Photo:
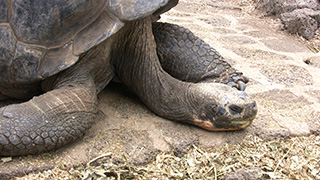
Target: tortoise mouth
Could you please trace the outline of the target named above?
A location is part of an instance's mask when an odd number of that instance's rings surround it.
[[[240,130],[245,128],[251,124],[254,118],[250,119],[233,120],[228,122],[222,121],[224,122],[219,122],[219,121],[214,124],[217,129],[221,131],[225,131]]]
[[[251,124],[254,118],[247,119],[243,120],[244,119],[239,120],[225,121],[218,121],[202,120],[198,118],[194,118],[194,122],[193,120],[194,125],[198,126],[204,129],[211,131],[231,131],[240,130],[245,128]]]

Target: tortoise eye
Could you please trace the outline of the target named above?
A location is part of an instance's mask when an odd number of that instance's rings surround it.
[[[240,114],[243,110],[243,108],[236,105],[230,105],[229,107],[231,115],[232,114]]]

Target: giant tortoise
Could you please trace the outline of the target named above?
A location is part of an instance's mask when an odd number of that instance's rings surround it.
[[[0,110],[0,156],[12,156],[38,153],[60,147],[81,137],[94,121],[97,115],[97,96],[115,76],[130,89],[156,114],[168,119],[184,123],[190,123],[211,131],[219,131],[236,130],[244,128],[251,123],[257,112],[256,103],[243,91],[247,78],[231,67],[216,51],[185,28],[172,24],[156,22],[162,13],[167,11],[178,3],[178,0],[65,0],[0,0],[0,100],[12,98],[26,100],[22,103],[4,106]]]

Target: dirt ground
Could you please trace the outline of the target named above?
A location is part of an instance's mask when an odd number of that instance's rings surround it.
[[[250,78],[246,92],[256,100],[259,108],[258,114],[252,125],[243,131],[213,133],[188,125],[172,122],[154,115],[139,100],[136,96],[119,84],[111,84],[99,96],[99,107],[101,111],[101,116],[83,139],[61,149],[39,155],[14,158],[1,158],[0,163],[0,179],[123,179],[228,179],[246,177],[253,179],[320,179],[320,57],[318,52],[319,36],[311,41],[306,41],[297,35],[293,35],[281,30],[279,20],[274,17],[266,17],[263,12],[255,11],[254,0],[222,0],[218,1],[210,0],[180,0],[179,5],[167,13],[163,15],[161,21],[175,23],[186,27],[219,51],[227,61]]]

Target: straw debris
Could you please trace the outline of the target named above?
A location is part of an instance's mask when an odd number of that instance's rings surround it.
[[[31,179],[35,178],[48,179],[77,179],[89,180],[94,179],[113,179],[117,180],[130,179],[150,179],[154,180],[177,179],[230,179],[240,176],[253,177],[253,179],[310,179],[320,180],[320,136],[312,135],[308,137],[295,137],[284,140],[264,141],[255,136],[248,135],[241,144],[226,144],[222,146],[209,149],[203,149],[195,146],[186,154],[182,157],[178,157],[171,153],[162,153],[158,154],[155,160],[149,164],[142,166],[138,166],[128,163],[129,157],[124,154],[122,161],[116,160],[113,158],[111,153],[107,153],[91,160],[90,162],[83,166],[69,170],[63,170],[56,168],[52,170],[37,174],[29,175],[22,179]]]

